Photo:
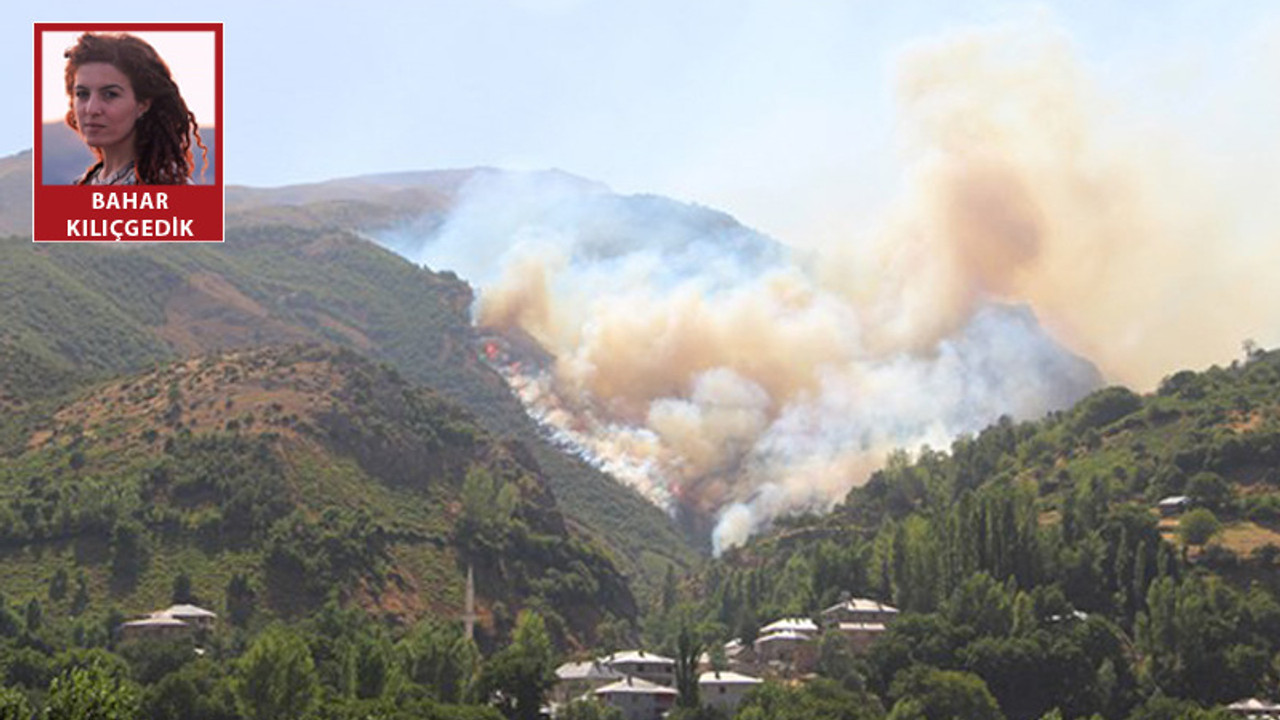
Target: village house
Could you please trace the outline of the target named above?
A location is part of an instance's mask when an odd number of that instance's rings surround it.
[[[811,671],[816,665],[816,640],[820,633],[820,629],[814,621],[808,618],[791,617],[780,619],[760,628],[758,636],[752,646],[754,657],[756,667],[771,666],[776,670],[791,673],[801,673]]]
[[[117,629],[119,640],[123,642],[147,638],[158,639],[166,639],[191,636],[194,630],[193,626],[174,618],[149,616],[144,618],[126,622],[121,625]]]
[[[217,617],[216,613],[192,604],[175,604],[166,609],[152,615],[157,616],[174,618],[200,629],[208,630],[213,628]]]
[[[1251,720],[1274,720],[1280,717],[1280,704],[1260,700],[1256,698],[1249,698],[1228,705],[1226,709],[1234,715]]]
[[[580,697],[597,689],[624,679],[626,675],[594,659],[583,662],[565,663],[556,670],[557,682],[552,691],[551,698],[554,703],[567,704]]]
[[[752,689],[763,682],[761,679],[728,671],[714,671],[701,674],[699,678],[699,691],[702,704],[724,711],[728,715],[732,716],[746,696]]]
[[[216,613],[191,604],[177,604],[163,610],[153,612],[142,618],[123,623],[118,629],[120,640],[125,641],[146,638],[170,638],[195,635],[196,631],[211,630],[214,626],[217,617]]]
[[[674,705],[678,694],[676,690],[670,687],[653,683],[641,678],[628,676],[624,679],[594,690],[594,694],[600,701],[621,711],[627,720],[660,720]]]
[[[643,679],[652,683],[669,686],[674,685],[674,675],[675,663],[674,659],[651,653],[647,653],[643,650],[618,652],[600,659],[602,664],[623,675]]]
[[[862,598],[853,598],[827,608],[821,612],[823,623],[829,627],[836,626],[841,623],[874,624],[888,625],[900,614],[898,609],[874,600]]]
[[[1166,517],[1171,517],[1179,515],[1191,508],[1192,501],[1189,496],[1179,495],[1177,496],[1168,496],[1159,500],[1157,507],[1161,516]]]
[[[758,664],[771,666],[776,670],[792,675],[810,672],[816,667],[817,655],[817,644],[813,635],[792,630],[785,630],[771,633],[756,639],[754,646],[755,657]]]

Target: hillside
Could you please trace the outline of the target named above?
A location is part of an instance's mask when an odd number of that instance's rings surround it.
[[[474,564],[483,637],[505,637],[520,607],[538,608],[562,644],[592,643],[601,620],[634,621],[636,606],[625,581],[609,559],[591,544],[571,537],[537,464],[520,444],[493,437],[457,406],[352,352],[309,345],[198,357],[161,365],[154,370],[92,386],[37,424],[23,448],[0,467],[0,567],[10,596],[36,595],[58,569],[86,578],[90,602],[73,613],[99,617],[112,605],[133,613],[164,605],[177,574],[188,575],[193,592],[223,614],[224,590],[237,574],[259,591],[258,615],[291,618],[315,612],[330,596],[406,625],[423,616],[460,617],[466,567]],[[54,613],[71,612],[69,597],[52,603]]]
[[[30,235],[32,226],[32,203],[31,192],[33,152],[29,150],[7,157],[0,157],[0,236],[9,235]]]
[[[517,438],[530,449],[573,528],[608,546],[642,595],[651,595],[670,564],[688,567],[694,552],[661,511],[595,468],[549,444],[498,375],[476,357],[479,343],[469,321],[471,290],[451,273],[421,269],[367,241],[349,228],[393,221],[401,213],[422,213],[422,202],[448,203],[448,188],[462,182],[465,172],[443,172],[408,177],[418,189],[406,189],[389,178],[322,184],[321,200],[310,190],[259,191],[228,188],[228,240],[223,246],[126,248],[33,246],[22,235],[0,240],[0,301],[8,310],[0,321],[0,351],[9,362],[0,382],[0,403],[14,412],[0,426],[0,444],[10,448],[22,438],[23,418],[42,411],[41,400],[88,380],[140,369],[152,362],[225,349],[295,342],[330,342],[394,365],[408,380],[430,386],[467,408],[492,432]],[[365,187],[366,199],[351,199],[346,185]],[[16,173],[24,157],[4,158],[3,167]]]
[[[1274,694],[1280,633],[1280,354],[1247,346],[1247,359],[1224,368],[1170,374],[1155,393],[1141,396],[1119,386],[1100,390],[1069,409],[1030,423],[1001,421],[975,436],[958,438],[947,451],[926,448],[897,454],[830,514],[794,517],[718,560],[685,584],[686,610],[720,636],[753,638],[759,626],[781,616],[809,616],[849,595],[885,600],[905,611],[860,665],[826,665],[825,674],[866,685],[891,707],[928,668],[969,673],[990,690],[1005,718],[1031,719],[1058,707],[1062,717],[1197,717],[1180,700],[1209,705]],[[1163,518],[1156,503],[1169,495],[1188,495],[1195,510]],[[1205,531],[1192,529],[1209,517]]]

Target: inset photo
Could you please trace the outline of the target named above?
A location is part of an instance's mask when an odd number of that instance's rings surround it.
[[[221,94],[222,25],[215,23],[36,23],[35,28],[36,77],[35,98],[35,162],[33,168],[33,214],[36,240],[151,241],[222,240]],[[132,186],[167,187],[170,191],[135,194],[69,192],[70,188],[127,188]],[[131,225],[110,222],[132,218],[110,214],[115,211],[142,212]],[[185,193],[194,188],[217,188],[216,196],[211,192]]]

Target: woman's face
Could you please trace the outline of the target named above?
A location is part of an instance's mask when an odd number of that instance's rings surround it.
[[[132,149],[135,124],[150,105],[149,101],[138,102],[129,79],[122,71],[109,63],[95,62],[82,65],[76,71],[72,92],[75,115],[80,133],[88,146],[103,149],[112,149],[126,146]]]

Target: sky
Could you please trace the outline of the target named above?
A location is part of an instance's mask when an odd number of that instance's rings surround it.
[[[1065,36],[1086,74],[1140,123],[1144,116],[1176,117],[1202,153],[1232,154],[1222,139],[1265,125],[1276,102],[1201,103],[1233,92],[1232,80],[1275,66],[1280,4],[1262,1],[1022,2],[898,2],[742,0],[479,0],[472,2],[230,2],[191,4],[115,0],[107,6],[97,2],[8,3],[0,29],[0,68],[10,88],[31,87],[32,21],[220,21],[225,23],[225,167],[229,183],[271,186],[375,172],[488,165],[516,169],[558,168],[605,183],[620,192],[653,192],[727,211],[752,226],[792,243],[823,242],[879,212],[894,188],[894,66],[912,45],[963,29],[1038,22]],[[0,109],[0,153],[9,154],[32,146],[29,112],[19,100]]]

